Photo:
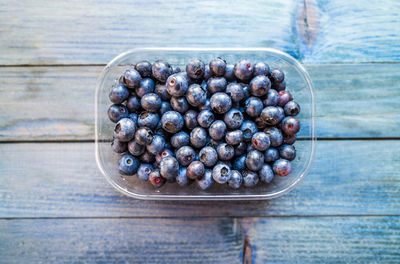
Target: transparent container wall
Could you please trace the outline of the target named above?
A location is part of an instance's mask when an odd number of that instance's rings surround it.
[[[103,72],[96,91],[96,156],[99,167],[110,183],[119,190],[126,194],[137,198],[148,199],[185,199],[189,200],[200,199],[216,200],[221,199],[237,199],[241,200],[258,199],[269,199],[277,197],[289,191],[305,177],[309,170],[312,162],[314,149],[314,125],[313,114],[314,104],[311,83],[306,72],[298,62],[288,55],[271,49],[209,49],[205,50],[195,49],[142,49],[130,51],[120,55],[107,65]],[[110,104],[108,97],[110,89],[127,67],[142,60],[153,62],[160,59],[167,61],[172,65],[177,66],[184,70],[187,62],[193,58],[201,58],[205,63],[216,57],[220,57],[233,64],[240,59],[247,58],[253,63],[260,61],[268,63],[271,68],[281,68],[285,73],[285,78],[287,85],[287,90],[291,92],[294,98],[301,106],[301,113],[297,116],[301,123],[301,131],[297,134],[298,140],[294,143],[297,153],[297,157],[292,163],[292,171],[287,177],[277,177],[269,184],[259,184],[254,188],[242,188],[234,190],[225,185],[215,184],[209,189],[205,191],[199,189],[195,184],[185,187],[181,187],[176,184],[165,184],[161,189],[155,189],[150,183],[141,181],[135,176],[123,176],[118,173],[117,166],[119,155],[113,152],[110,146],[114,125],[108,118],[107,111]]]

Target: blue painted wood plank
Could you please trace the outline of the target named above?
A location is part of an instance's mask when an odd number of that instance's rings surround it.
[[[252,216],[335,215],[400,215],[400,167],[399,140],[376,141],[356,140],[347,141],[317,141],[315,161],[310,173],[301,184],[290,193],[278,199],[269,201],[240,202],[142,201],[126,197],[115,190],[108,184],[98,169],[94,159],[94,143],[42,143],[0,144],[0,192],[1,196],[0,217],[123,217],[127,216],[164,217],[178,216],[191,217],[222,216]],[[297,151],[303,151],[298,146]]]
[[[106,63],[120,53],[136,47],[157,46],[187,46],[220,47],[234,46],[239,47],[265,46],[274,47],[296,56],[297,52],[293,38],[292,25],[297,5],[297,0],[283,1],[275,0],[250,2],[237,0],[231,1],[197,1],[193,3],[189,1],[128,1],[124,0],[112,1],[75,1],[57,2],[24,0],[18,2],[7,0],[0,4],[1,15],[0,22],[2,33],[0,37],[0,64],[25,64]]]
[[[310,34],[313,36],[313,41],[310,46],[299,35],[299,49],[302,60],[306,63],[349,63],[372,62],[400,62],[400,21],[399,17],[400,9],[400,2],[391,0],[361,0],[357,1],[335,0],[321,0],[311,1],[305,1],[308,5],[310,21],[313,27]]]
[[[61,140],[94,140],[94,91],[97,79],[103,67],[6,67],[0,69],[0,140],[4,141]],[[333,138],[338,137],[400,137],[400,123],[395,121],[400,119],[400,87],[399,64],[364,64],[360,65],[306,65],[314,84],[316,107],[316,128],[317,136]]]
[[[160,219],[156,218],[136,219],[58,219],[0,220],[0,254],[2,263],[109,263],[242,263],[243,236],[247,236],[251,252],[252,263],[399,263],[400,257],[398,250],[400,246],[400,217],[284,217],[235,219],[229,218],[177,219]]]

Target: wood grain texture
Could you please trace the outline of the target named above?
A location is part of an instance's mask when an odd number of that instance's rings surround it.
[[[84,219],[30,220],[0,221],[0,239],[2,243],[0,247],[1,263],[137,263],[239,263],[242,246],[242,239],[239,226],[234,223],[235,219],[171,219],[167,220],[161,219]]]
[[[94,93],[96,82],[102,67],[6,67],[0,69],[0,140],[5,141],[64,140],[94,140]],[[365,64],[361,65],[308,65],[306,69],[310,72],[315,88],[316,114],[317,137],[400,137],[400,123],[395,121],[400,119],[400,87],[399,64]]]
[[[355,2],[343,0],[304,0],[306,8],[304,12],[300,12],[299,18],[305,11],[307,22],[299,25],[297,31],[298,38],[303,41],[298,41],[298,48],[302,61],[306,63],[337,63],[382,62],[400,62],[400,21],[398,15],[400,11],[400,2],[391,0],[360,0]],[[304,38],[304,36],[310,36],[312,38]],[[305,31],[309,29],[309,35]]]
[[[10,65],[17,64],[53,64],[106,63],[120,53],[133,48],[151,46],[189,46],[218,47],[237,46],[241,47],[268,46],[283,50],[297,57],[292,28],[298,0],[283,1],[273,0],[267,2],[259,1],[251,2],[235,0],[231,1],[202,1],[190,2],[182,0],[174,1],[132,1],[120,0],[111,2],[102,0],[96,1],[36,1],[28,0],[18,1],[6,0],[0,4],[1,15],[0,20],[0,64]]]
[[[244,219],[249,223],[250,227],[247,233],[250,241],[253,245],[253,253],[254,263],[349,263],[400,263],[400,217],[328,217],[324,218],[314,217],[306,218],[302,217],[288,218],[279,218]]]
[[[242,263],[243,234],[247,235],[252,254],[252,263],[399,263],[400,257],[398,250],[400,243],[400,217],[275,217],[271,218],[256,218],[234,219],[230,218],[186,219],[57,219],[0,220],[0,241],[4,242],[0,250],[2,263],[109,263]]]
[[[400,147],[400,141],[320,141],[317,145],[315,161],[310,173],[298,187],[288,194],[278,199],[270,201],[244,202],[142,201],[129,198],[114,190],[106,181],[98,169],[94,159],[94,143],[44,143],[0,144],[0,190],[1,196],[0,217],[123,217],[128,216],[161,217],[250,216],[303,215],[400,215],[400,155],[398,151]]]

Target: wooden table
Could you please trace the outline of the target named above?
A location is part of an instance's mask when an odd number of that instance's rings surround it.
[[[400,263],[400,1],[361,0],[351,3],[345,0],[289,1],[204,1],[192,3],[188,1],[64,1],[1,0],[0,8],[0,263],[159,263],[241,263],[244,257],[248,263]],[[315,162],[305,181],[288,195],[272,201],[240,202],[142,201],[125,197],[113,189],[99,172],[94,157],[94,91],[97,77],[105,64],[120,52],[141,46],[248,46],[273,47],[289,53],[304,63],[315,85],[317,142]]]

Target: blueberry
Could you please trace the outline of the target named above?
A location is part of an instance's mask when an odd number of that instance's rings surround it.
[[[290,135],[283,134],[283,143],[285,144],[289,144],[291,145],[295,143],[296,139],[296,134]]]
[[[224,121],[229,129],[235,129],[240,128],[243,122],[243,116],[241,112],[237,109],[230,109],[224,116]]]
[[[188,146],[183,146],[176,151],[176,157],[178,161],[181,166],[187,166],[193,161],[194,161],[196,153],[195,152],[192,147]]]
[[[294,147],[294,146],[287,144],[283,144],[279,149],[279,153],[281,158],[291,161],[296,157],[296,151]]]
[[[163,149],[165,150],[163,150],[155,156],[156,162],[158,164],[160,164],[161,160],[166,157],[171,156],[173,157],[174,156],[172,151],[170,149],[166,148]]]
[[[256,172],[250,171],[244,171],[243,174],[243,183],[245,187],[253,187],[257,185],[259,181],[259,177]]]
[[[217,146],[217,151],[219,159],[223,161],[227,161],[233,158],[234,156],[234,148],[226,143],[222,143]]]
[[[219,92],[214,94],[213,94],[210,100],[210,105],[213,112],[219,114],[223,114],[227,112],[231,109],[232,103],[231,99],[230,98],[226,93]]]
[[[254,70],[253,75],[256,76],[260,75],[269,76],[270,74],[270,69],[268,65],[268,64],[261,62],[256,62],[258,63],[254,64]]]
[[[191,84],[186,94],[186,99],[191,106],[197,107],[204,104],[206,102],[207,96],[206,92],[202,89],[200,85],[196,84]]]
[[[139,157],[139,160],[144,163],[149,163],[149,164],[154,162],[155,160],[155,156],[152,154],[146,151]]]
[[[293,135],[297,133],[300,129],[300,124],[298,120],[295,118],[290,116],[285,118],[282,121],[282,131],[287,135]]]
[[[252,150],[247,154],[246,159],[246,167],[250,170],[255,171],[259,171],[264,163],[264,154],[257,150]]]
[[[130,96],[127,100],[126,104],[127,110],[128,108],[129,112],[134,113],[132,112],[137,112],[141,107],[140,99],[136,96]]]
[[[220,161],[222,160],[218,161],[216,165],[223,165],[227,166],[231,169],[232,169],[232,165],[230,161]]]
[[[157,112],[161,107],[161,99],[158,94],[152,93],[146,93],[141,99],[141,104],[142,108],[150,112]]]
[[[282,107],[284,107],[288,102],[292,100],[292,95],[287,91],[281,91],[277,94],[279,94],[279,100],[278,105]]]
[[[187,177],[190,179],[198,179],[202,177],[204,175],[205,171],[204,165],[202,162],[198,161],[194,161],[190,163],[190,164],[187,168]]]
[[[205,70],[205,66],[203,62],[199,59],[192,59],[187,63],[186,67],[186,71],[188,76],[193,79],[197,80],[202,78],[204,74]]]
[[[188,185],[193,181],[187,177],[187,168],[183,167],[181,167],[178,172],[176,179],[177,184],[181,186],[186,186]]]
[[[118,139],[114,137],[114,138],[111,144],[113,151],[117,153],[122,153],[127,151],[128,147],[127,143],[126,142],[122,142],[118,140]]]
[[[167,88],[168,87],[164,84],[157,84],[155,87],[154,93],[158,94],[162,100],[166,101],[171,99],[172,96],[168,93]]]
[[[272,126],[277,124],[280,123],[284,116],[284,114],[282,117],[282,114],[278,108],[273,106],[268,106],[264,108],[261,113],[261,119],[268,125]]]
[[[279,159],[279,151],[275,148],[271,147],[267,149],[264,154],[264,158],[265,162],[271,163]]]
[[[116,123],[123,118],[127,118],[129,114],[128,109],[123,105],[111,105],[108,110],[108,116],[111,121],[115,123]]]
[[[238,83],[229,83],[226,88],[226,94],[228,94],[231,98],[233,102],[240,102],[244,97],[245,96],[242,85]]]
[[[204,110],[200,112],[197,117],[197,121],[200,126],[204,128],[208,128],[214,121],[214,114],[209,110]]]
[[[183,119],[184,119],[185,126],[189,129],[193,129],[198,126],[197,118],[198,114],[196,111],[192,110],[188,110],[184,115]]]
[[[170,76],[167,81],[167,89],[168,93],[172,96],[179,97],[185,95],[185,94],[189,87],[189,83],[187,78],[185,74],[181,73],[177,73]]]
[[[250,61],[243,59],[242,59],[235,64],[234,69],[235,76],[240,80],[244,82],[249,81],[251,78],[253,74],[253,67],[250,62]]]
[[[233,168],[236,170],[241,171],[245,169],[245,167],[246,155],[241,155],[240,157],[236,158],[233,164]]]
[[[175,133],[181,130],[184,122],[182,117],[179,112],[173,111],[169,111],[165,113],[164,113],[161,119],[161,124],[163,129],[168,132],[171,133]]]
[[[146,150],[150,153],[154,155],[156,155],[161,152],[164,148],[165,144],[165,138],[159,135],[154,135],[152,140],[150,144],[146,145]]]
[[[174,148],[179,149],[180,147],[189,145],[190,139],[189,135],[185,132],[181,131],[176,134],[173,135],[171,139],[171,144]]]
[[[270,144],[270,140],[268,135],[266,133],[262,132],[258,132],[254,134],[252,138],[252,143],[257,150],[261,151],[265,151],[269,148]]]
[[[265,95],[267,95],[269,88],[270,90],[271,84],[271,83],[268,77],[263,75],[258,75],[251,80],[250,85],[250,94],[257,97],[261,97]]]
[[[226,67],[224,77],[228,82],[232,82],[235,81],[236,77],[235,76],[234,69],[234,65],[232,64],[227,64]]]
[[[267,98],[263,100],[263,102],[264,106],[277,106],[279,102],[279,95],[277,91],[273,89],[269,89],[268,91]]]
[[[189,109],[189,105],[185,97],[172,97],[170,101],[171,107],[176,111],[182,114],[184,114]]]
[[[239,145],[243,140],[243,132],[240,130],[234,130],[226,133],[225,140],[229,145]]]
[[[231,171],[229,167],[227,165],[223,164],[219,164],[215,166],[212,171],[212,178],[218,183],[223,184],[229,181],[231,177]]]
[[[221,77],[214,77],[207,80],[207,89],[210,94],[215,94],[213,93],[221,92],[225,91],[225,90],[227,86],[227,82],[225,78]]]
[[[261,100],[259,98],[255,97],[249,97],[245,102],[245,110],[248,116],[249,115],[251,117],[259,117],[263,109],[263,104]]]
[[[151,93],[154,91],[155,85],[154,81],[150,78],[145,78],[140,81],[140,86],[135,89],[136,94],[138,97],[142,97],[146,94]]]
[[[289,101],[284,107],[284,111],[286,116],[295,116],[300,112],[300,108],[299,104],[294,101]]]
[[[220,120],[215,120],[210,126],[208,130],[210,137],[215,140],[220,140],[225,137],[226,131],[227,131],[227,127],[225,123],[224,122]]]
[[[173,66],[172,68],[173,74],[175,74],[181,72],[182,72],[179,66]]]
[[[247,148],[247,144],[243,141],[239,143],[235,148],[235,156],[240,156],[246,153]]]
[[[151,77],[152,71],[152,66],[150,62],[146,61],[141,61],[136,64],[135,69],[139,72],[142,77]]]
[[[207,147],[202,148],[199,153],[199,160],[207,167],[211,167],[215,165],[217,163],[218,159],[218,155],[216,151],[213,147],[209,146],[205,146]]]
[[[220,58],[218,58],[211,60],[211,62],[209,64],[210,69],[213,75],[218,76],[224,76],[226,69],[226,62]]]
[[[141,76],[138,71],[134,70],[136,69],[130,68],[132,69],[127,69],[124,73],[122,79],[123,79],[123,83],[126,87],[130,89],[134,89],[140,86]]]
[[[118,167],[119,173],[125,175],[130,176],[136,173],[138,169],[139,165],[139,161],[134,157],[131,155],[127,153],[121,156],[118,162],[119,166]]]
[[[273,82],[271,87],[277,91],[279,92],[280,91],[284,91],[286,88],[286,84],[285,79],[284,81],[276,83],[277,82]]]
[[[204,73],[204,77],[203,75],[204,80],[207,80],[212,77],[212,73],[210,68],[209,65],[206,64],[205,66]]]
[[[170,63],[166,62],[158,60],[159,61],[154,62],[152,66],[152,74],[154,78],[155,78],[162,83],[165,83],[167,79],[172,73],[172,67],[168,64]]]
[[[159,188],[163,186],[166,182],[166,180],[162,177],[161,176],[160,171],[157,169],[156,169],[152,171],[149,176],[149,181],[155,188]]]
[[[145,151],[145,146],[137,143],[135,140],[130,140],[128,144],[128,151],[134,156],[138,156],[142,155]]]
[[[161,109],[160,107],[159,113],[162,115],[168,111],[171,111],[172,109],[172,108],[169,102],[163,101],[161,104]]]
[[[156,129],[160,119],[158,114],[145,111],[139,114],[138,119],[137,123],[139,127],[144,127],[144,126],[154,130],[155,129]]]
[[[232,170],[231,173],[231,177],[228,182],[228,184],[231,188],[236,189],[240,188],[241,185],[243,181],[243,177],[241,173],[240,172],[236,170]]]
[[[251,141],[252,138],[254,133],[258,132],[258,129],[255,123],[249,120],[245,120],[242,124],[240,128],[240,129],[243,133],[243,136],[244,140],[248,142]]]
[[[120,141],[123,142],[127,142],[131,140],[134,136],[136,131],[136,125],[134,121],[129,118],[122,118],[117,124],[115,127],[114,132],[115,137]]]
[[[152,142],[153,138],[153,133],[150,128],[145,127],[142,127],[138,128],[135,134],[135,140],[138,144],[145,145],[149,144]]]
[[[179,165],[178,160],[173,157],[169,156],[164,158],[163,158],[160,163],[160,173],[162,177],[168,180],[173,179],[174,179],[177,177],[179,170]]]
[[[266,164],[264,164],[258,174],[261,181],[265,183],[269,183],[273,180],[274,176],[273,170],[272,169],[270,165]]]
[[[210,99],[207,98],[204,104],[199,106],[198,108],[200,111],[205,110],[211,110]]]
[[[278,128],[272,127],[271,128],[267,128],[263,131],[269,136],[270,140],[270,143],[271,147],[277,147],[281,145],[283,141],[283,136],[281,132]]]
[[[201,148],[204,146],[205,146],[207,139],[207,133],[205,129],[201,127],[197,127],[193,129],[190,134],[190,144],[196,148]]]
[[[118,84],[114,86],[113,86],[109,94],[109,98],[112,103],[116,104],[120,104],[126,100],[127,100],[129,96],[129,92],[127,88],[122,84]]]
[[[273,171],[274,171],[276,175],[280,176],[284,176],[288,175],[291,171],[291,165],[289,161],[284,159],[279,159],[275,161],[273,165]]]
[[[283,81],[285,76],[284,75],[283,71],[282,71],[279,69],[273,69],[271,72],[271,77],[272,81],[278,83]]]
[[[153,166],[149,164],[143,163],[139,166],[137,173],[138,178],[144,181],[148,181],[150,173],[152,172],[153,168]]]
[[[212,175],[212,171],[206,169],[204,174],[202,178],[201,179],[197,179],[196,182],[199,188],[203,190],[210,188],[214,181]]]

